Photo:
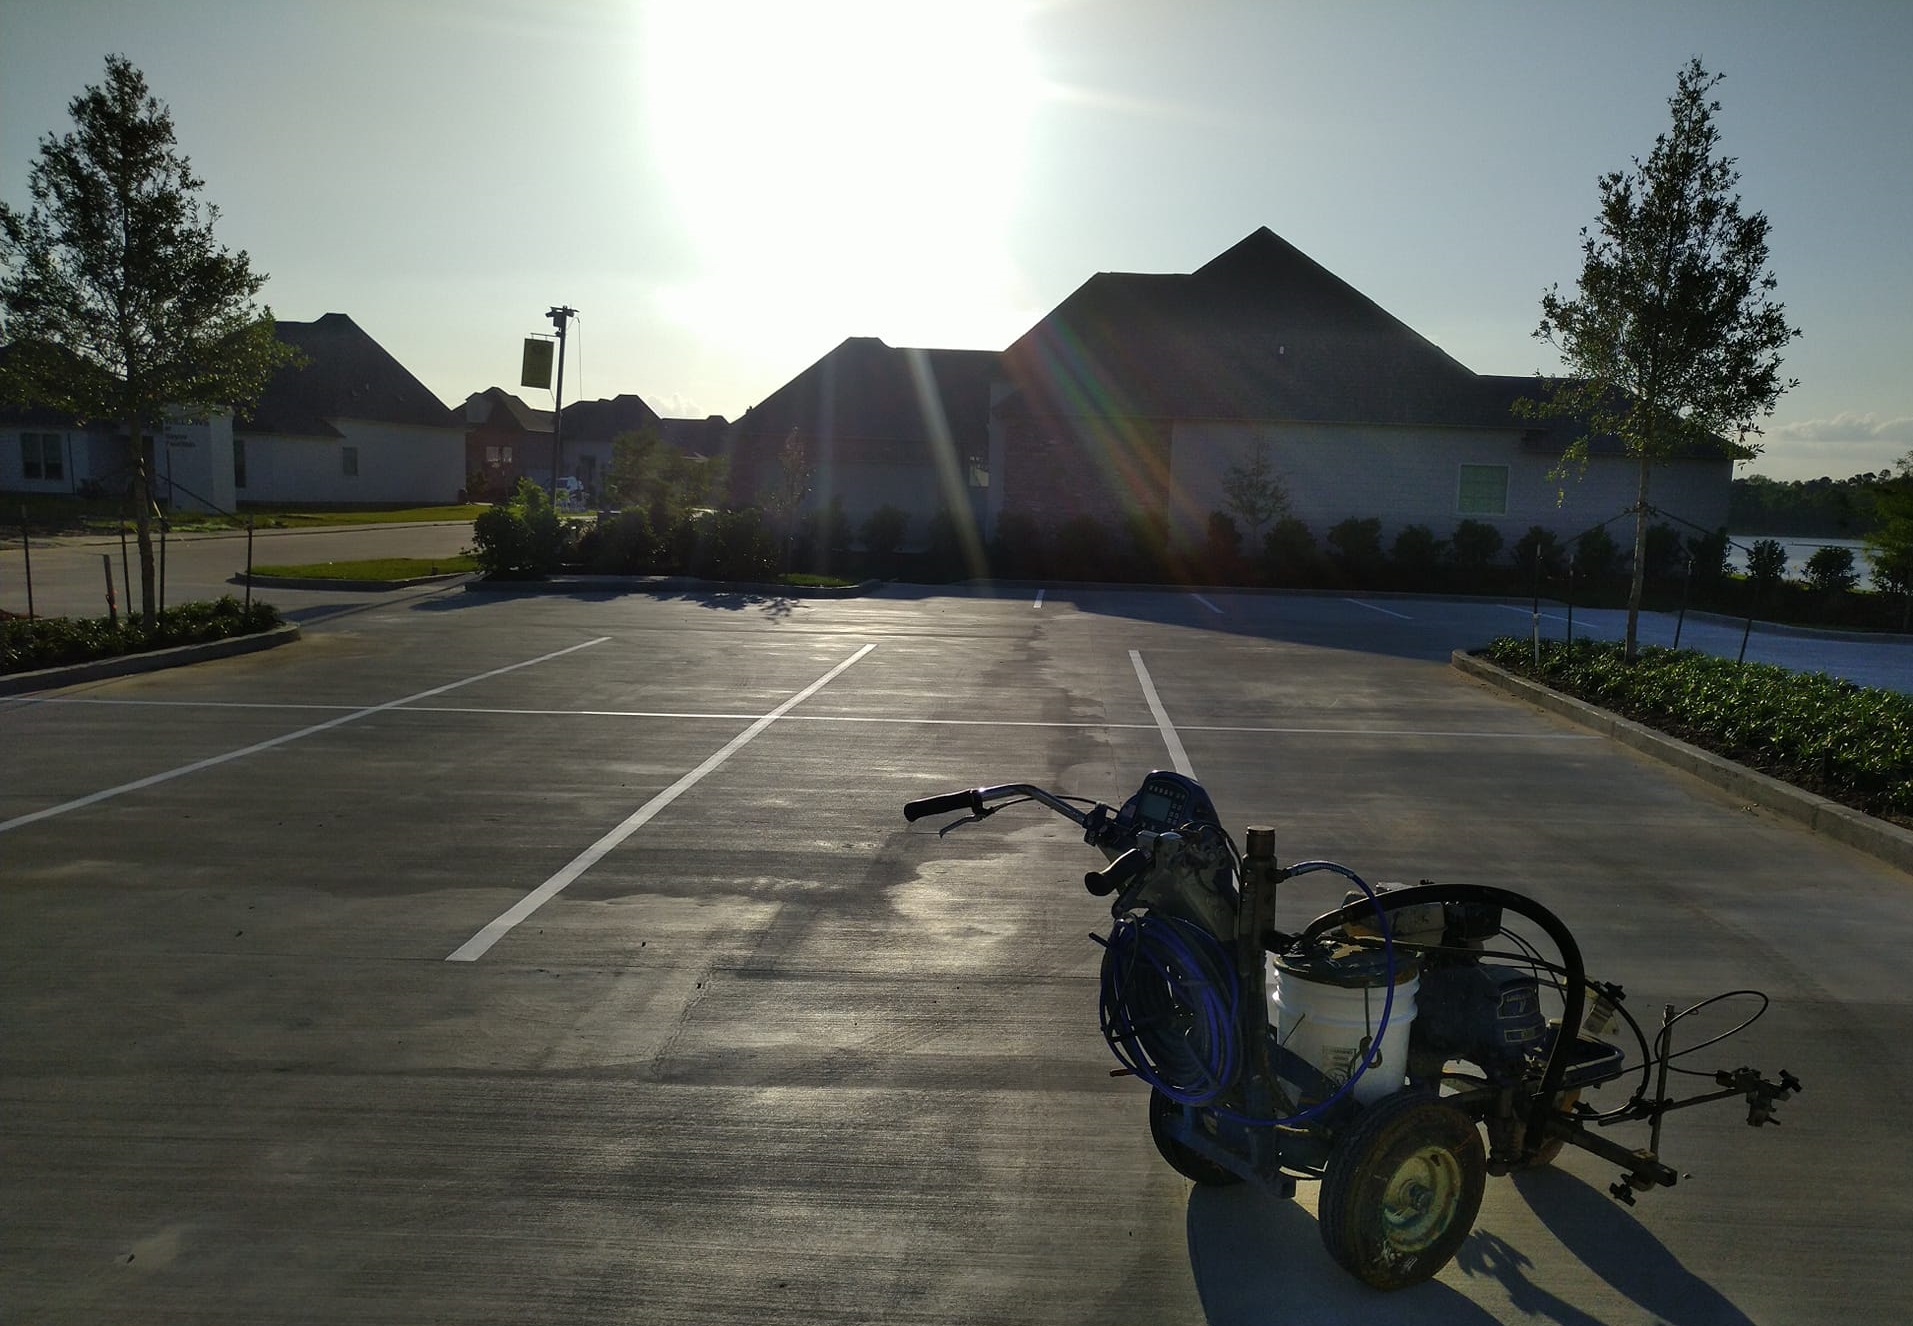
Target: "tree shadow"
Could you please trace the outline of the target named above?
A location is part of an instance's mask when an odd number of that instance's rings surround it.
[[[1551,1168],[1514,1175],[1512,1182],[1532,1211],[1571,1254],[1623,1295],[1671,1326],[1752,1326],[1751,1319],[1713,1286],[1685,1267],[1627,1208],[1582,1180],[1562,1170]],[[1505,1259],[1497,1267],[1490,1256],[1480,1255],[1478,1269],[1466,1265],[1471,1250],[1463,1248],[1464,1270],[1497,1275],[1509,1288],[1512,1299],[1521,1304],[1523,1292],[1552,1298],[1526,1280],[1520,1264]],[[1550,1319],[1575,1326],[1587,1320],[1584,1316],[1550,1313]]]
[[[1248,1185],[1225,1188],[1194,1187],[1186,1209],[1190,1266],[1209,1326],[1245,1326],[1277,1322],[1307,1322],[1311,1326],[1488,1326],[1497,1319],[1458,1291],[1436,1280],[1389,1294],[1373,1289],[1351,1277],[1327,1255],[1315,1218],[1295,1202],[1276,1199]]]

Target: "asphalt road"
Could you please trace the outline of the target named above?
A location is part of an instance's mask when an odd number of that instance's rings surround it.
[[[137,605],[141,590],[137,549],[129,535],[124,560],[120,538],[91,536],[38,540],[24,549],[16,528],[0,547],[0,608],[23,614],[29,607],[27,568],[31,560],[32,610],[43,616],[105,617],[108,612],[102,556],[110,567],[121,612],[129,600]],[[255,565],[305,565],[329,561],[393,557],[434,557],[455,555],[471,545],[470,522],[373,525],[256,531],[252,557]],[[170,604],[246,593],[232,579],[248,565],[245,533],[176,535],[165,540],[165,602]],[[353,594],[256,586],[252,594],[277,604],[290,620],[301,621],[379,599],[392,591]]]
[[[1913,934],[1913,879],[1461,678],[1440,660],[1509,615],[1489,605],[1106,592],[1001,598],[898,590],[862,600],[433,593],[328,618],[295,647],[0,705],[0,1319],[24,1322],[821,1322],[1798,1323],[1913,1320],[1913,1288],[1900,1274],[1913,1213],[1905,937]],[[1746,987],[1772,996],[1767,1018],[1692,1064],[1792,1069],[1808,1086],[1777,1128],[1750,1130],[1732,1102],[1673,1116],[1662,1152],[1688,1179],[1627,1209],[1605,1197],[1613,1167],[1571,1150],[1555,1171],[1491,1183],[1475,1233],[1437,1282],[1381,1297],[1335,1269],[1317,1237],[1312,1184],[1287,1205],[1242,1190],[1194,1190],[1155,1156],[1137,1083],[1116,1077],[1095,1025],[1098,904],[1079,882],[1096,859],[1058,818],[1015,810],[944,837],[900,817],[909,797],[1017,779],[1114,800],[1170,757],[1172,735],[1230,823],[1273,822],[1282,858],[1336,857],[1370,878],[1469,881],[1529,891],[1572,925],[1597,977],[1624,982],[1639,1013]],[[1340,897],[1305,878],[1286,886],[1284,918],[1296,922]]]

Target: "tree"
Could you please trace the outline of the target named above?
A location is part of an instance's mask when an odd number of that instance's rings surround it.
[[[784,569],[790,569],[797,534],[800,508],[811,490],[813,471],[797,430],[793,428],[779,449],[777,468],[762,499],[782,541]]]
[[[91,421],[119,422],[127,431],[141,571],[143,616],[149,627],[155,617],[155,573],[151,533],[152,497],[144,437],[174,419],[248,406],[295,353],[275,336],[270,311],[251,302],[267,278],[252,271],[246,252],[230,253],[213,240],[219,210],[196,197],[203,183],[176,149],[170,111],[149,92],[143,76],[122,56],[109,56],[104,85],[90,86],[69,104],[74,133],[43,137],[28,179],[33,205],[24,213],[0,202],[0,305],[8,354],[0,384],[11,397]]]
[[[1557,350],[1566,371],[1541,401],[1522,402],[1523,413],[1579,419],[1586,430],[1566,450],[1556,476],[1586,466],[1592,437],[1611,434],[1638,464],[1634,557],[1625,636],[1625,657],[1634,658],[1646,567],[1649,482],[1653,466],[1695,449],[1746,459],[1759,453],[1757,420],[1771,415],[1778,397],[1795,384],[1780,377],[1781,350],[1799,334],[1772,296],[1777,281],[1767,269],[1769,223],[1762,213],[1742,214],[1734,158],[1718,154],[1717,103],[1707,97],[1722,76],[1708,74],[1696,58],[1679,74],[1670,130],[1658,136],[1647,162],[1601,177],[1598,231],[1581,230],[1583,265],[1577,296],[1567,299],[1553,286],[1542,297],[1543,317],[1534,335]]]
[[[1810,587],[1817,592],[1830,595],[1842,594],[1854,588],[1859,578],[1852,549],[1840,546],[1823,546],[1809,556],[1805,566],[1806,579]]]
[[[1883,471],[1875,496],[1875,510],[1880,524],[1865,541],[1875,583],[1882,591],[1903,597],[1902,630],[1913,618],[1913,450],[1909,450],[1897,463],[1894,475]]]
[[[649,426],[613,437],[611,459],[604,476],[605,498],[616,507],[645,509],[654,527],[665,527],[694,508],[707,505],[725,482],[727,468],[723,459],[685,453],[663,442],[655,427]]]
[[[1771,592],[1780,585],[1786,570],[1788,555],[1780,541],[1769,539],[1755,540],[1749,551],[1748,566],[1748,579],[1758,592],[1764,595]]]
[[[1224,509],[1247,526],[1245,536],[1252,547],[1260,543],[1264,526],[1288,512],[1289,504],[1287,493],[1270,462],[1266,445],[1258,441],[1248,462],[1233,462],[1224,472],[1221,479],[1224,496]]]

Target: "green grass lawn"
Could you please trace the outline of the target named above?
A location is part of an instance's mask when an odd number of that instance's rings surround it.
[[[797,587],[816,588],[845,588],[853,586],[857,582],[834,576],[806,573],[788,573],[779,577],[779,582]]]
[[[386,523],[472,521],[488,507],[484,504],[469,503],[461,505],[393,508],[375,508],[329,507],[324,509],[293,507],[275,507],[242,510],[237,518],[227,518],[235,528],[243,528],[247,515],[253,518],[255,528],[288,528]]]
[[[180,511],[169,514],[169,529],[181,533],[228,529],[243,530],[250,518],[256,529],[280,529],[391,523],[471,521],[488,507],[480,503],[432,506],[346,505],[309,506],[296,504],[244,506],[236,515]],[[0,514],[0,524],[16,526],[22,515],[35,535],[113,532],[124,526],[130,530],[133,522],[122,499],[92,500],[61,496],[9,495]]]
[[[253,571],[254,576],[284,578],[362,580],[374,581],[403,580],[432,575],[468,572],[478,569],[472,557],[461,554],[434,558],[394,558],[336,561],[296,565],[255,565]]]

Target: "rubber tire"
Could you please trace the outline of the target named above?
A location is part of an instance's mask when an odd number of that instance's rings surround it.
[[[1388,1096],[1367,1107],[1333,1145],[1321,1185],[1318,1215],[1322,1239],[1334,1260],[1361,1281],[1383,1291],[1401,1289],[1431,1278],[1454,1257],[1474,1225],[1486,1183],[1486,1156],[1475,1121],[1462,1110],[1429,1093],[1409,1091]],[[1434,1203],[1428,1211],[1409,1211],[1405,1203],[1432,1190]]]
[[[1182,1108],[1161,1092],[1152,1088],[1149,1104],[1149,1122],[1152,1139],[1163,1158],[1177,1173],[1201,1186],[1210,1187],[1225,1187],[1242,1183],[1242,1176],[1197,1153],[1168,1133],[1169,1119]]]

